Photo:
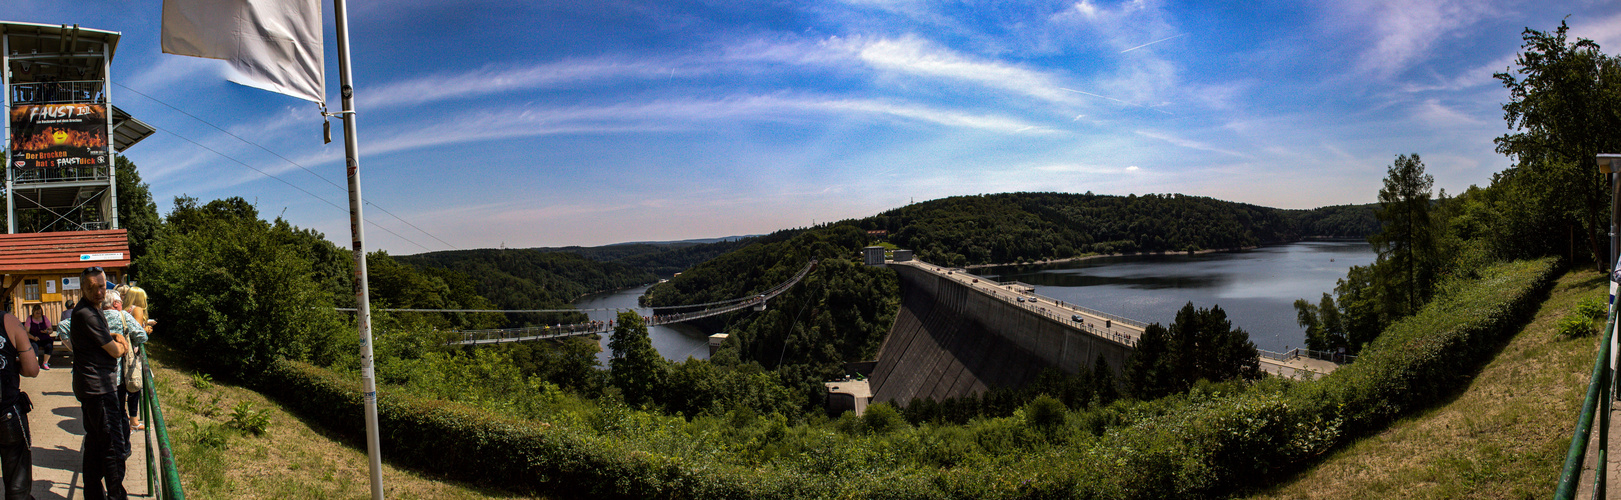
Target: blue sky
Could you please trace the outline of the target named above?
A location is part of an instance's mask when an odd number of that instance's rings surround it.
[[[1397,154],[1419,153],[1439,187],[1455,193],[1508,166],[1491,141],[1507,131],[1500,109],[1508,94],[1491,75],[1511,66],[1525,27],[1551,31],[1568,14],[1573,36],[1595,39],[1610,53],[1621,53],[1621,6],[1613,2],[1480,1],[1176,2],[938,2],[873,0],[760,2],[539,2],[401,0],[350,4],[364,195],[432,236],[368,206],[368,247],[400,254],[455,248],[585,245],[752,234],[872,214],[907,203],[957,195],[1017,191],[1192,194],[1283,208],[1373,202],[1386,169]],[[341,243],[349,238],[340,141],[323,146],[315,104],[227,82],[225,63],[160,53],[160,1],[25,1],[8,5],[5,20],[82,26],[123,32],[113,71],[114,81],[157,101],[114,86],[113,103],[163,131],[128,151],[166,214],[178,194],[207,200],[236,196]],[[336,108],[337,61],[330,2],[326,2],[328,91]],[[273,151],[272,156],[162,104],[208,120]],[[318,195],[320,200],[235,163],[238,159]]]

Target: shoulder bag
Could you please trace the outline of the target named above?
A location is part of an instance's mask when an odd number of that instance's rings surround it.
[[[123,368],[122,375],[124,388],[131,393],[141,392],[143,388],[143,367],[140,358],[137,354],[137,349],[133,344],[123,357]],[[125,326],[126,333],[130,327],[128,317],[124,316],[119,319]]]

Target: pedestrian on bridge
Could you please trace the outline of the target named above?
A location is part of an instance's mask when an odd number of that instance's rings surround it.
[[[124,500],[128,497],[124,487],[125,463],[130,451],[127,435],[128,424],[117,390],[118,359],[131,348],[125,336],[112,333],[100,306],[107,293],[105,272],[98,266],[85,269],[80,276],[83,295],[73,309],[69,339],[73,352],[73,391],[81,406],[82,422],[85,433],[82,451],[81,472],[83,476],[84,498],[88,500],[116,499]]]
[[[39,372],[38,358],[31,352],[34,348],[21,322],[10,311],[10,298],[6,297],[6,307],[0,311],[0,330],[4,330],[4,336],[0,338],[0,474],[4,480],[5,500],[22,500],[31,498],[32,484],[31,437],[26,415],[32,406],[25,394],[21,393],[19,375],[34,378]]]

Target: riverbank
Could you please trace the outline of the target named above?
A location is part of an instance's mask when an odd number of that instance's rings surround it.
[[[1034,261],[1019,263],[999,263],[968,265],[963,269],[976,269],[1011,266],[1030,265],[1044,265],[1083,261],[1087,260],[1110,257],[1162,255],[1195,255],[1226,252],[1236,252],[1257,249],[1261,246],[1250,246],[1241,248],[1219,249],[1210,249],[1187,252],[1137,252],[1129,253],[1089,254],[1075,257]]]

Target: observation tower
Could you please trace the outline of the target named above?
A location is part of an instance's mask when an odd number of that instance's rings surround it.
[[[112,105],[110,71],[120,33],[65,25],[0,22],[0,67],[7,69],[0,76],[5,89],[6,133],[5,201],[7,234],[119,229],[114,155],[152,134],[155,130]]]

